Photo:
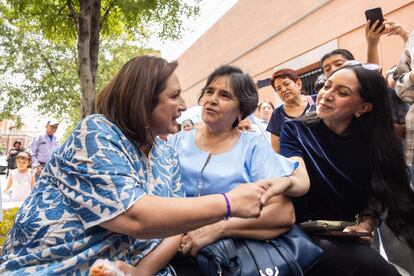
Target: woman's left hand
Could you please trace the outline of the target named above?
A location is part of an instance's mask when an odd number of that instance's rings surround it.
[[[219,238],[217,234],[218,230],[215,224],[211,224],[197,229],[189,232],[183,236],[180,247],[180,251],[185,255],[190,254],[194,256],[198,253],[198,251],[209,244],[213,243]]]
[[[364,222],[362,222],[357,225],[353,226],[349,226],[344,229],[343,232],[347,232],[364,233],[369,233],[372,235],[363,236],[359,237],[359,241],[364,244],[368,244],[368,245],[372,244],[374,239],[373,230],[369,224]]]

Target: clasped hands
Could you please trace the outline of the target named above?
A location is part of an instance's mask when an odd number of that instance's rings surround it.
[[[231,216],[236,217],[250,218],[253,217],[259,217],[263,206],[267,204],[268,200],[274,196],[282,194],[289,187],[291,183],[288,177],[281,177],[279,178],[265,179],[259,180],[254,183],[242,184],[233,189],[227,193],[231,208]],[[197,229],[189,232],[183,235],[180,246],[179,251],[185,255],[192,254],[194,257],[200,249],[212,243],[221,238],[221,222],[217,222]]]
[[[280,177],[278,178],[262,179],[253,183],[241,184],[226,193],[230,204],[231,212],[231,216],[234,217],[246,218],[259,217],[263,206],[267,204],[268,200],[274,196],[282,194],[292,185],[291,181],[289,177]]]

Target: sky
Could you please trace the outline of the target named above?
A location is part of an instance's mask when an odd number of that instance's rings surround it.
[[[161,41],[155,38],[149,41],[147,46],[160,51],[162,57],[170,61],[175,60],[197,40],[204,33],[234,5],[239,0],[201,0],[200,7],[200,15],[197,17],[188,19],[183,23],[186,30],[183,35],[181,40],[175,41]],[[48,118],[40,116],[36,111],[29,107],[25,107],[19,112],[22,116],[23,122],[29,130],[38,133],[43,132]],[[56,137],[60,138],[64,133],[66,126],[65,122],[62,122],[56,133]]]
[[[161,51],[161,56],[169,61],[175,60],[186,50],[200,37],[239,0],[201,0],[200,7],[200,14],[198,17],[187,20],[184,22],[184,26],[188,29],[184,34],[181,40],[177,41],[167,41],[163,42],[154,39],[149,42],[149,46],[153,48]]]

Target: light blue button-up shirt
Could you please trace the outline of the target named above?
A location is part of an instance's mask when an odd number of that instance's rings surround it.
[[[56,150],[59,146],[57,139],[54,135],[52,139],[51,140],[47,134],[43,134],[38,136],[34,138],[29,146],[32,162],[32,168],[36,168],[37,167],[42,163],[46,163],[49,159],[54,150]]]

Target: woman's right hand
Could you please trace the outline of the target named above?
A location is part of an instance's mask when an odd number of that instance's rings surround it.
[[[262,205],[260,200],[263,194],[266,190],[265,185],[258,184],[252,183],[242,184],[238,186],[230,191],[226,193],[231,207],[231,216],[236,217],[248,218],[255,217],[259,217],[263,206]]]
[[[359,224],[354,226],[349,226],[344,229],[343,232],[348,232],[363,233],[367,233],[367,236],[363,236],[359,237],[359,242],[369,245],[373,243],[374,239],[374,234],[373,234],[375,229],[372,228],[370,224],[363,222]],[[368,233],[371,233],[371,235],[368,235]]]

